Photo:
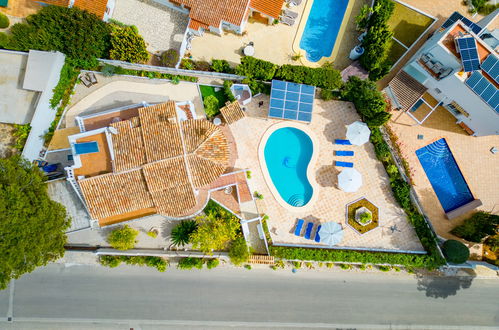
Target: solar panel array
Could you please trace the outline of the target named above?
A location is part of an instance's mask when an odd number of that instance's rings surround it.
[[[494,54],[490,54],[481,65],[481,69],[485,72],[497,83],[499,83],[499,61]]]
[[[462,63],[464,68],[464,72],[471,72],[480,69],[480,62],[476,43],[474,37],[470,36],[471,37],[465,37],[456,39],[458,46],[461,58]]]
[[[276,80],[272,80],[272,84],[269,111],[269,117],[275,118],[296,120],[301,121],[310,122],[312,118],[313,101],[315,94],[315,87],[313,86],[288,82]]]
[[[454,12],[444,23],[441,28],[447,28],[453,24],[458,20],[461,20],[464,24],[470,28],[472,32],[478,35],[482,30],[482,28],[470,20],[466,18],[459,13],[458,12]]]
[[[466,85],[469,87],[487,103],[491,107],[497,112],[499,113],[499,93],[498,89],[479,72],[475,70],[471,75],[466,81]]]

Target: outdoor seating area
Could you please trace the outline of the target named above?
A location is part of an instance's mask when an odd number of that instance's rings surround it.
[[[98,81],[94,73],[92,72],[88,72],[80,74],[79,79],[84,85],[84,86],[88,88],[98,83]]]

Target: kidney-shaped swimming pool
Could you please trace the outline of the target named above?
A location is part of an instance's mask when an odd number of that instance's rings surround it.
[[[264,159],[270,182],[267,184],[273,184],[282,200],[293,207],[303,207],[310,201],[313,195],[313,188],[309,181],[307,174],[308,167],[312,159],[313,151],[313,142],[309,135],[300,129],[292,127],[283,127],[272,132],[265,143],[264,152]]]

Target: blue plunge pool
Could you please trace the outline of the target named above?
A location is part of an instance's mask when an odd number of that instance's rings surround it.
[[[443,138],[418,150],[417,149],[416,154],[441,204],[445,212],[449,212],[474,200],[474,198],[444,138]]]
[[[285,202],[294,207],[301,207],[306,205],[310,200],[313,194],[313,189],[307,177],[307,169],[312,157],[313,149],[313,144],[311,138],[303,131],[299,129],[291,127],[285,127],[275,130],[269,137],[265,145],[264,154],[265,161],[270,178],[280,196]]]
[[[300,48],[306,51],[306,59],[312,62],[317,62],[323,57],[330,57],[334,47],[345,13],[349,0],[314,0],[300,43]]]
[[[92,141],[90,142],[76,143],[74,144],[75,154],[78,155],[93,153],[99,152],[98,142]]]

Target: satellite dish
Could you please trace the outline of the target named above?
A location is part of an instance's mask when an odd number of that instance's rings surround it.
[[[118,132],[116,128],[114,127],[108,127],[108,128],[110,132],[110,133],[114,134],[118,134]]]

